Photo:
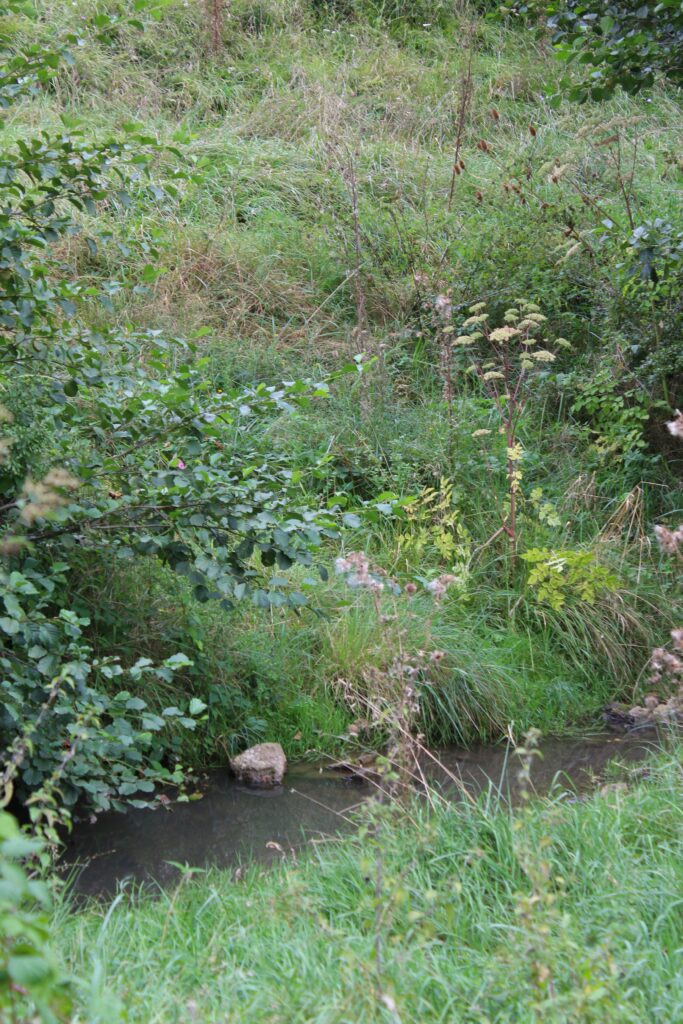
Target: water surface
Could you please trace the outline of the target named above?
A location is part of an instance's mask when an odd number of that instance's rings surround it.
[[[253,789],[238,783],[225,771],[212,772],[201,786],[201,799],[150,810],[131,810],[125,814],[110,812],[100,815],[94,823],[80,822],[73,828],[61,866],[66,873],[76,871],[74,891],[82,896],[112,893],[124,878],[167,885],[178,878],[179,867],[234,866],[252,859],[265,863],[298,856],[304,847],[352,827],[354,810],[376,791],[375,785],[321,765],[299,765],[290,767],[282,787],[272,790]],[[554,784],[576,797],[602,779],[609,761],[615,758],[631,761],[644,757],[649,744],[633,737],[601,736],[553,739],[541,743],[541,757],[533,758],[532,783],[537,793],[546,795]],[[480,746],[467,750],[451,748],[438,753],[442,769],[426,758],[424,772],[458,798],[460,788],[452,781],[455,777],[474,795],[489,787],[514,803],[519,795],[518,762],[507,745]]]

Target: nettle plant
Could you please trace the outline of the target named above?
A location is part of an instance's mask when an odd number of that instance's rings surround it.
[[[98,249],[97,222],[104,209],[110,216],[137,199],[171,204],[194,180],[194,170],[180,151],[162,146],[130,124],[120,139],[91,138],[65,119],[63,130],[27,138],[6,147],[0,160],[0,706],[0,745],[8,750],[0,800],[7,804],[13,792],[30,799],[34,821],[51,829],[61,807],[79,800],[95,810],[151,798],[156,783],[182,780],[175,758],[179,730],[193,728],[205,705],[196,699],[178,707],[149,709],[143,693],[152,679],[163,682],[190,663],[180,654],[157,666],[144,661],[126,666],[113,657],[95,657],[87,638],[87,616],[70,604],[67,581],[85,551],[92,566],[99,554],[158,558],[189,579],[198,600],[219,599],[226,608],[245,597],[262,607],[305,604],[305,591],[280,574],[294,564],[313,565],[315,549],[345,520],[333,499],[323,508],[305,504],[298,471],[269,448],[266,423],[327,395],[330,384],[297,381],[217,392],[204,375],[196,343],[118,327],[89,330],[83,313],[100,298],[106,305],[123,285],[109,280],[84,289],[58,261],[54,244],[84,230],[82,214],[88,214],[90,251]],[[12,28],[0,20],[0,105],[8,108],[46,87],[68,57],[67,45],[14,51]],[[118,17],[97,14],[92,31],[113,33]],[[9,4],[18,16],[37,17],[20,3]],[[356,514],[344,514],[349,526],[360,522]]]
[[[452,310],[447,296],[440,296],[436,304],[443,323],[441,330],[444,338],[449,339],[450,359],[459,372],[475,377],[490,401],[499,423],[499,434],[505,439],[505,455],[507,500],[499,510],[501,524],[489,541],[503,534],[508,536],[513,558],[517,552],[519,528],[518,511],[524,451],[518,435],[521,418],[539,379],[547,375],[556,358],[556,350],[571,348],[567,339],[559,338],[552,340],[546,337],[546,318],[535,303],[520,300],[504,312],[501,324],[493,327],[485,302],[477,303],[469,309],[470,316],[457,326],[452,323]],[[484,437],[492,433],[487,428],[474,431],[474,437]]]

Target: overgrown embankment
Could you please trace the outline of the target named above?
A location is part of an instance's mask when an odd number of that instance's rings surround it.
[[[645,98],[616,97],[600,105],[548,104],[560,65],[526,25],[426,3],[423,14],[368,5],[238,0],[227,8],[217,36],[201,5],[172,0],[158,21],[88,40],[48,85],[12,111],[3,131],[7,142],[78,117],[89,136],[115,136],[128,122],[195,160],[196,179],[179,184],[178,198],[133,189],[128,201],[98,210],[112,237],[94,248],[83,230],[58,242],[60,273],[98,288],[114,277],[107,305],[83,294],[79,312],[92,327],[113,323],[199,336],[200,375],[212,397],[237,386],[333,370],[361,350],[379,358],[361,381],[335,383],[330,396],[259,431],[255,457],[295,475],[303,502],[339,501],[350,510],[385,493],[417,499],[406,517],[380,516],[321,548],[318,561],[329,567],[340,548],[361,549],[402,584],[453,574],[459,582],[438,605],[427,595],[383,611],[337,582],[310,584],[308,571],[291,570],[299,588],[322,615],[239,605],[231,612],[194,601],[191,587],[153,559],[142,564],[75,549],[69,587],[96,653],[162,659],[183,650],[195,663],[161,684],[146,681],[145,697],[160,708],[190,694],[208,705],[208,721],[184,740],[183,757],[195,764],[224,760],[230,750],[261,738],[280,739],[292,757],[337,745],[355,715],[343,694],[369,686],[373,671],[386,669],[397,643],[444,652],[424,699],[424,724],[431,741],[500,736],[510,721],[554,732],[594,721],[607,698],[633,696],[650,649],[668,634],[674,579],[649,542],[652,521],[668,522],[677,501],[666,420],[680,375],[676,189],[680,174],[680,109],[676,96],[659,86]],[[510,559],[506,532],[510,496],[509,454],[490,395],[448,353],[471,305],[485,300],[495,319],[522,297],[535,302],[554,337],[570,341],[536,378],[515,432],[516,547],[536,560]],[[18,456],[28,465],[46,441],[10,381],[3,397],[23,426]],[[39,26],[16,20],[20,45],[79,15],[80,8],[46,1]],[[169,180],[178,158],[159,154],[152,175],[160,185]],[[158,456],[193,463],[188,451],[165,452],[161,441]],[[444,334],[443,301],[447,301],[455,333]]]

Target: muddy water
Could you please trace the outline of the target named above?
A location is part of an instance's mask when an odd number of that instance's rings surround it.
[[[305,846],[352,827],[353,811],[376,790],[373,785],[318,766],[294,765],[287,774],[284,786],[276,790],[253,790],[235,782],[227,772],[213,772],[202,787],[200,799],[155,810],[131,810],[126,814],[106,813],[93,824],[83,822],[74,826],[62,864],[62,870],[74,878],[75,893],[85,896],[112,893],[123,879],[154,882],[162,886],[173,882],[179,876],[179,866],[236,866],[247,861],[271,862],[298,856]],[[633,761],[644,757],[648,743],[627,737],[597,736],[545,741],[541,747],[542,756],[533,760],[532,783],[538,794],[546,794],[555,786],[572,794],[580,794],[600,780],[611,758]],[[506,745],[439,751],[443,769],[425,762],[425,772],[457,796],[459,789],[452,778],[460,780],[473,794],[489,789],[514,802],[518,792],[517,773],[520,767]]]

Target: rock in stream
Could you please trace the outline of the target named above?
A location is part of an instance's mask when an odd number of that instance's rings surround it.
[[[262,743],[252,747],[230,760],[230,766],[239,781],[256,786],[277,786],[281,784],[287,767],[286,757],[282,747],[279,743]]]

